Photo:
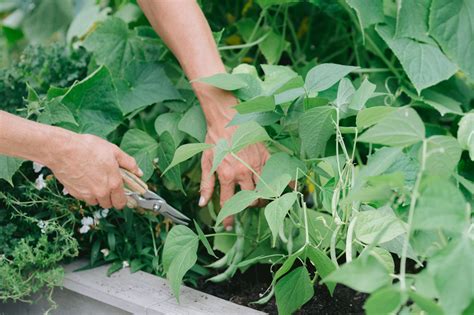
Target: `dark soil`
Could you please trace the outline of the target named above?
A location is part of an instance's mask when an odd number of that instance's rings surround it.
[[[271,276],[264,266],[258,266],[248,270],[243,274],[236,274],[230,281],[221,283],[202,282],[200,286],[200,290],[207,293],[230,301],[238,304],[243,305],[271,314],[278,314],[274,297],[265,305],[250,304],[260,298],[259,294],[264,293],[271,283]],[[360,293],[344,286],[337,286],[332,297],[331,297],[327,288],[323,285],[317,285],[315,288],[315,296],[299,310],[294,314],[303,315],[314,314],[327,315],[363,314],[363,305],[368,295]]]

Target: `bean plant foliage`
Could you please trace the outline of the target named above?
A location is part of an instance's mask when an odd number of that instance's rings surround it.
[[[178,300],[182,281],[195,285],[201,276],[212,282],[223,282],[257,264],[267,265],[273,276],[271,284],[256,303],[263,304],[275,297],[279,314],[292,314],[312,298],[316,290],[327,289],[331,295],[339,284],[370,295],[364,305],[367,314],[413,313],[418,314],[471,314],[474,309],[474,236],[472,216],[474,188],[474,113],[473,109],[474,55],[473,2],[465,0],[386,0],[292,1],[276,0],[200,2],[212,28],[228,72],[197,80],[233,93],[240,100],[230,125],[238,127],[233,137],[214,144],[204,143],[206,126],[202,110],[176,61],[131,1],[114,1],[107,7],[89,0],[74,10],[59,0],[47,0],[25,15],[28,22],[41,7],[58,2],[63,3],[53,10],[66,10],[64,27],[45,35],[46,29],[28,28],[34,19],[17,28],[4,24],[4,45],[18,45],[37,30],[45,38],[60,37],[76,66],[72,81],[50,80],[50,88],[29,73],[3,81],[3,98],[8,99],[8,89],[15,83],[24,87],[20,114],[37,121],[107,138],[135,157],[151,187],[196,221],[189,226],[174,226],[154,215],[126,209],[98,219],[87,234],[78,233],[79,221],[98,210],[67,198],[42,192],[46,216],[61,213],[71,219],[63,224],[74,230],[89,261],[88,268],[111,262],[110,274],[130,264],[132,271],[143,270],[167,277]],[[242,149],[259,142],[264,143],[272,154],[259,176],[255,190],[240,190],[220,208],[217,195],[206,208],[198,209],[201,152],[214,150],[213,172],[227,155],[249,167],[238,155]],[[0,157],[0,178],[15,186],[2,202],[8,210],[15,195],[17,214],[27,207],[29,200],[39,200],[19,188],[31,183],[31,165],[18,159]],[[235,217],[233,231],[226,231],[221,223],[229,214]],[[258,199],[264,207],[250,207]],[[0,216],[0,226],[4,229],[6,220]],[[39,218],[30,208],[28,216]],[[20,6],[9,10],[26,10]]]

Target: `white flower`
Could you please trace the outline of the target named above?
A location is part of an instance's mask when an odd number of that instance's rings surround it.
[[[81,220],[81,224],[84,225],[90,226],[94,224],[94,221],[92,217],[83,217]]]
[[[39,173],[42,169],[43,167],[44,169],[44,165],[41,164],[36,162],[33,162],[33,169],[35,173]]]
[[[69,194],[68,190],[64,187],[62,191],[62,194],[65,196]]]
[[[81,234],[85,234],[90,230],[90,226],[88,225],[83,225],[79,230],[79,231]]]
[[[126,268],[130,266],[129,265],[128,261],[123,261],[122,266],[122,268]]]
[[[46,233],[46,229],[48,225],[48,221],[45,221],[41,220],[39,221],[38,221],[37,225],[41,230],[41,231],[43,234]]]
[[[43,177],[43,173],[42,175],[41,173],[35,181],[35,187],[39,190],[40,190],[46,187],[46,182]]]
[[[107,208],[103,209],[102,208],[101,214],[102,218],[106,218],[110,210]]]
[[[104,257],[107,257],[110,253],[109,249],[104,248],[104,249],[101,250],[102,253]]]
[[[101,209],[103,210],[98,210],[93,213],[93,216],[95,220],[100,220],[98,219],[106,218],[109,212],[109,209]]]

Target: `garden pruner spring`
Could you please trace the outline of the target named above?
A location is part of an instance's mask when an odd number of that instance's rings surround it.
[[[147,184],[135,175],[124,169],[120,169],[121,174],[124,181],[124,187],[127,198],[127,206],[131,208],[141,208],[150,210],[157,212],[170,219],[175,223],[187,225],[190,219],[186,216],[168,204],[164,198],[149,190]]]

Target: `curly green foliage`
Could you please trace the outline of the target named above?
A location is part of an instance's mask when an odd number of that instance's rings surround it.
[[[49,46],[34,45],[28,46],[20,56],[18,62],[13,64],[8,68],[0,69],[0,109],[13,112],[24,105],[24,99],[28,93],[26,83],[27,83],[40,94],[45,94],[50,86],[61,87],[67,87],[74,83],[76,80],[80,80],[87,75],[87,65],[91,56],[83,49],[70,49],[63,44],[54,44]]]

